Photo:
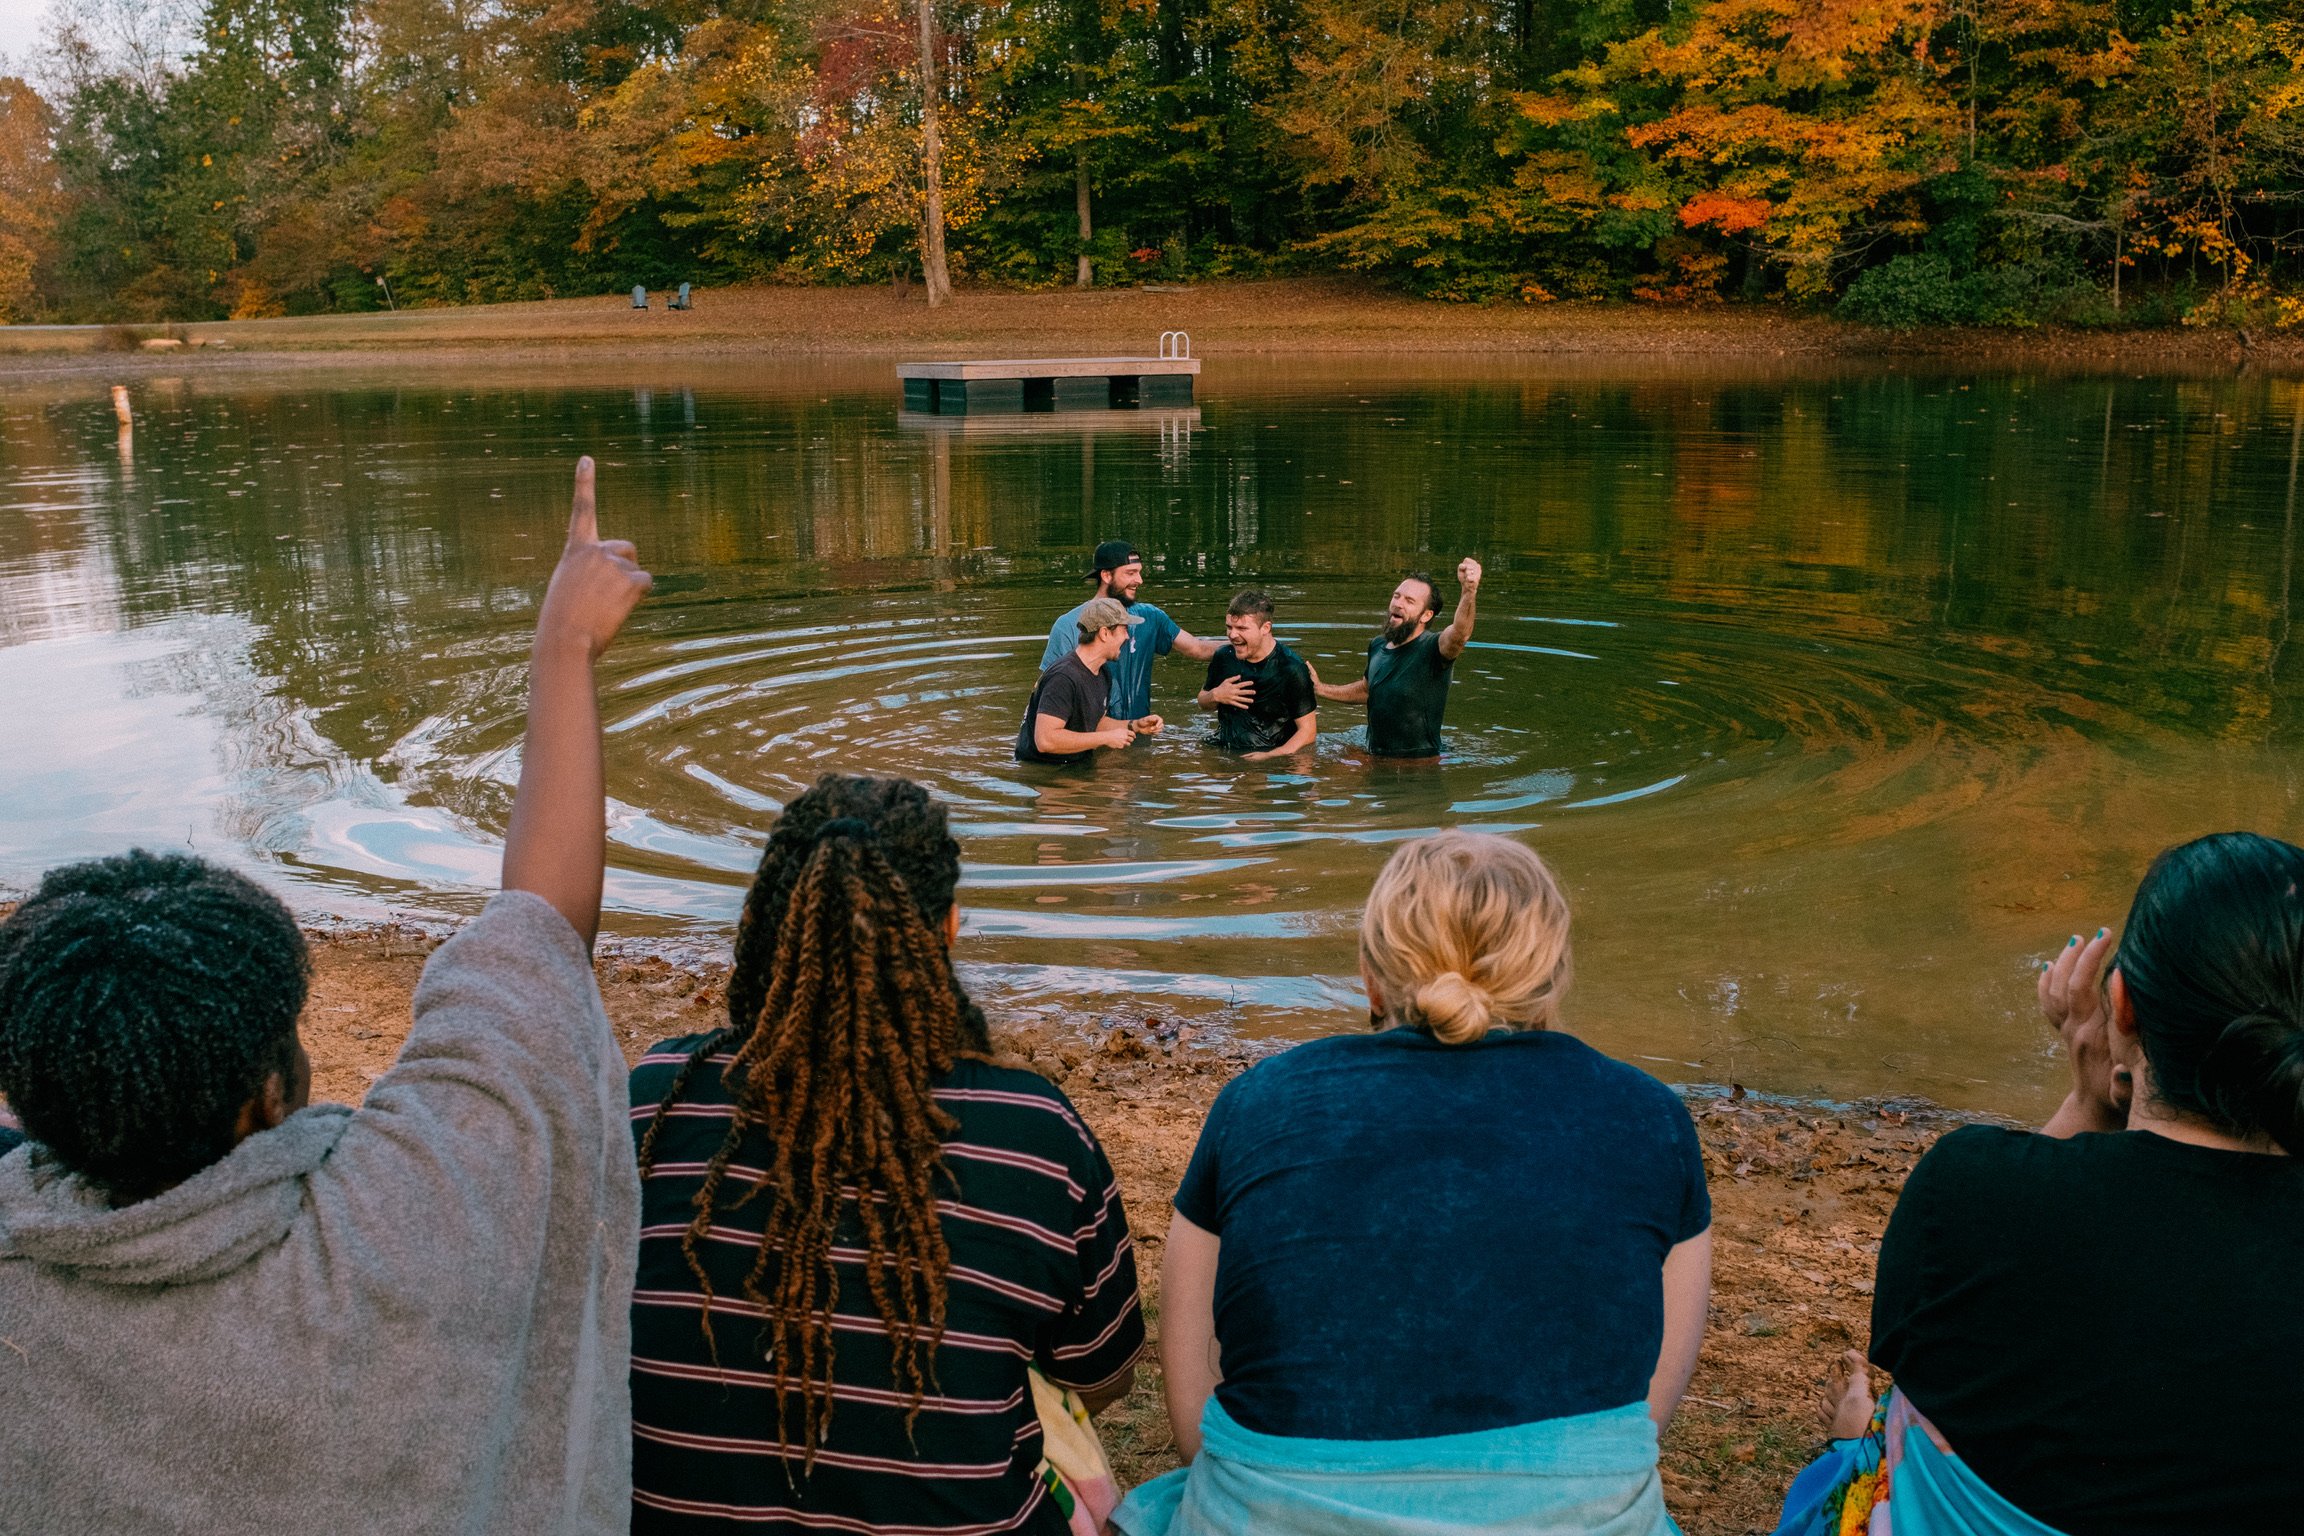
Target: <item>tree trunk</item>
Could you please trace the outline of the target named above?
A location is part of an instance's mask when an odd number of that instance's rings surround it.
[[[1076,151],[1075,182],[1078,235],[1081,247],[1077,259],[1076,285],[1082,288],[1091,287],[1093,282],[1092,262],[1087,248],[1092,237],[1091,202],[1091,189],[1087,157],[1083,148]]]
[[[934,309],[952,297],[946,258],[938,91],[935,58],[934,0],[919,0],[920,60],[922,99],[922,165],[924,189],[924,207],[920,234],[923,280],[928,305]]]

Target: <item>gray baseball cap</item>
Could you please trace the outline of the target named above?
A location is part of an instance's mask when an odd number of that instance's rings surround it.
[[[1077,622],[1082,629],[1098,631],[1120,625],[1136,625],[1143,622],[1143,617],[1131,613],[1119,600],[1107,597],[1100,597],[1088,601],[1080,610]]]

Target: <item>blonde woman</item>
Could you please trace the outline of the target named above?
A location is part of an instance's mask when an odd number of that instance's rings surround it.
[[[1568,907],[1550,870],[1528,847],[1493,835],[1447,832],[1402,846],[1378,878],[1362,919],[1360,955],[1374,1030],[1310,1042],[1263,1063],[1228,1086],[1212,1110],[1177,1198],[1165,1259],[1161,1346],[1174,1437],[1191,1464],[1134,1492],[1114,1522],[1132,1536],[1466,1530],[1653,1536],[1671,1530],[1656,1477],[1656,1441],[1693,1373],[1709,1294],[1710,1210],[1693,1123],[1670,1089],[1556,1028],[1571,969]]]

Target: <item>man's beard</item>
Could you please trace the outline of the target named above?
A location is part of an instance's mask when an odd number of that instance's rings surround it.
[[[1396,646],[1404,644],[1414,637],[1422,621],[1417,619],[1410,619],[1388,624],[1384,632],[1384,637],[1389,644]]]

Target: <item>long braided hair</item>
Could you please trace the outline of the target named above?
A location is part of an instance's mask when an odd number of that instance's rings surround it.
[[[704,1293],[702,1328],[717,1357],[710,1319],[713,1286],[697,1251],[720,1211],[763,1197],[770,1208],[743,1292],[765,1315],[762,1341],[777,1395],[777,1441],[790,1448],[788,1399],[799,1396],[805,1465],[810,1469],[832,1417],[833,1315],[841,1287],[831,1252],[848,1211],[863,1241],[867,1287],[889,1337],[897,1389],[906,1396],[908,1428],[934,1382],[934,1358],[944,1331],[950,1257],[936,1207],[938,1178],[948,1179],[941,1140],[957,1123],[934,1102],[931,1085],[963,1056],[989,1056],[987,1025],[954,976],[943,931],[959,876],[959,855],[942,807],[912,781],[830,774],[792,802],[774,829],[742,912],[728,991],[729,1024],[700,1043],[675,1077],[638,1147],[642,1179],[652,1171],[660,1130],[697,1070],[716,1053],[735,1048],[723,1075],[735,1111],[726,1135],[707,1167],[681,1251]],[[727,1188],[729,1163],[755,1128],[774,1148],[765,1177],[735,1193]]]

